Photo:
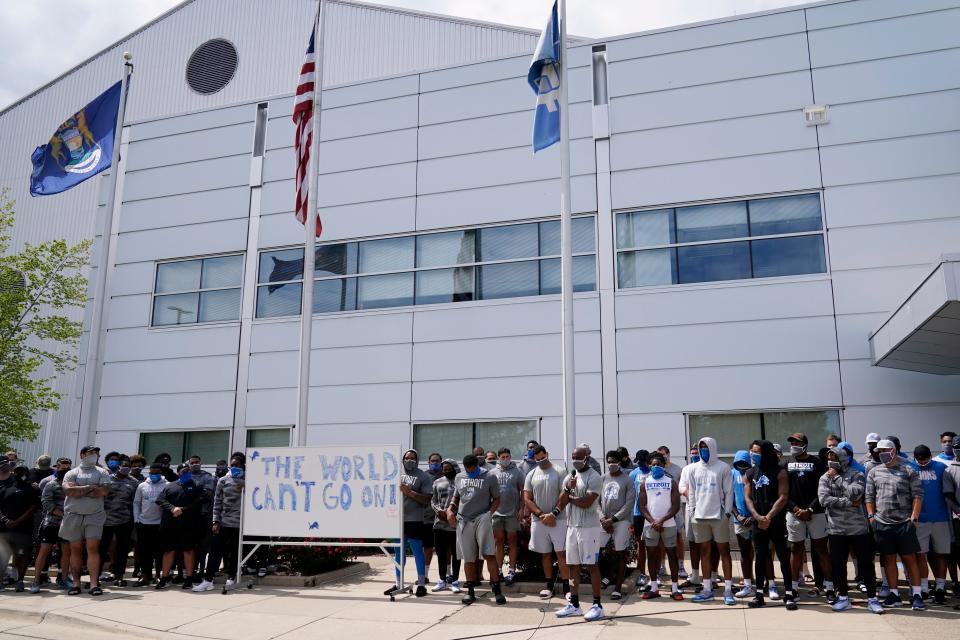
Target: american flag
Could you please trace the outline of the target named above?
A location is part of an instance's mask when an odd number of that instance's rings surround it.
[[[296,192],[295,217],[302,224],[306,224],[308,217],[308,174],[310,162],[310,153],[312,142],[312,119],[314,107],[315,87],[315,29],[311,36],[299,77],[293,113],[293,120],[296,125],[295,147],[296,153]],[[322,229],[320,217],[316,214],[316,236],[320,237]]]

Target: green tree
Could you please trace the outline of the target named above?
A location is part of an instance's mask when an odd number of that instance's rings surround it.
[[[14,203],[5,189],[0,192],[0,446],[6,447],[14,440],[33,440],[41,427],[34,421],[40,412],[58,409],[62,394],[51,388],[56,375],[74,369],[78,361],[77,348],[82,332],[82,322],[70,318],[67,313],[70,308],[82,308],[86,301],[87,280],[82,271],[89,261],[92,242],[88,240],[72,246],[63,240],[53,240],[34,246],[29,244],[20,252],[10,252],[11,232],[15,217]]]

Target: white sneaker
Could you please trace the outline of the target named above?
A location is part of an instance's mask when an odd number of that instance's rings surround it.
[[[202,592],[211,591],[215,588],[213,582],[207,580],[203,580],[203,581],[194,587],[193,587],[192,591],[198,593]]]
[[[227,579],[225,583],[224,588],[226,590],[230,590],[236,588],[236,581],[231,579]]]
[[[459,594],[462,590],[459,581],[452,581],[454,582],[448,584],[451,590],[451,592],[455,594]]]
[[[755,595],[755,591],[753,586],[744,586],[741,590],[737,591],[734,595],[738,598],[744,598],[751,597]]]
[[[772,600],[776,600],[774,601],[780,600],[780,594],[777,588],[772,586],[769,590],[769,598]]]
[[[681,565],[680,569],[679,567],[678,578],[681,580],[685,580],[689,577],[687,572],[684,566]]]
[[[598,620],[604,617],[604,612],[602,606],[595,604],[594,603],[584,617],[586,621],[593,621]]]
[[[433,592],[438,592],[443,591],[448,589],[448,586],[445,580],[439,580],[436,584],[431,590]]]
[[[580,608],[576,607],[572,604],[568,603],[565,607],[555,612],[556,617],[561,618],[582,616],[583,614]]]

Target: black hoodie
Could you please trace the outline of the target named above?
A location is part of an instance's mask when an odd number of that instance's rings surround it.
[[[780,465],[779,458],[771,442],[764,440],[761,444],[761,460],[760,464],[748,470],[745,475],[746,480],[750,482],[750,494],[754,507],[758,514],[764,515],[770,512],[779,497],[779,474],[784,471]],[[776,515],[775,519],[785,518],[784,510]]]

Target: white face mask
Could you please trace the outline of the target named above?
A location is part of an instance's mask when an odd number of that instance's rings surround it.
[[[82,465],[86,467],[90,467],[95,466],[98,460],[98,456],[95,454],[90,454],[92,455],[87,455],[82,458]]]

